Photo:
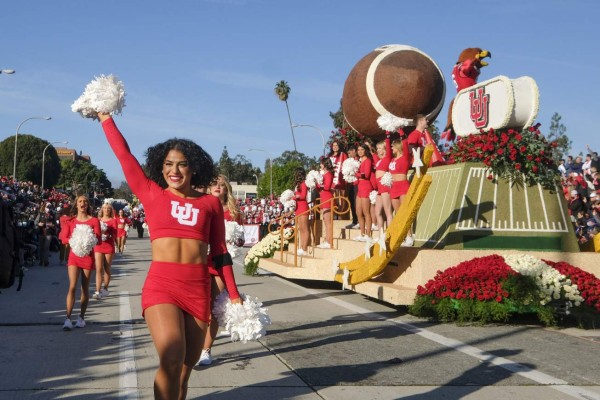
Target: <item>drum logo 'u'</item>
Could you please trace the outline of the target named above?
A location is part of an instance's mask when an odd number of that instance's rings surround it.
[[[489,99],[490,95],[485,93],[485,87],[480,87],[469,92],[470,106],[470,117],[473,122],[478,129],[484,128],[488,125],[489,103]]]
[[[179,223],[183,225],[192,226],[196,224],[199,211],[200,209],[192,208],[192,204],[186,202],[184,206],[180,206],[178,201],[171,201],[172,208],[171,211],[171,215],[178,220]]]

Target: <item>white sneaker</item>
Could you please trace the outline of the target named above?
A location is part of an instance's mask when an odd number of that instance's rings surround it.
[[[353,229],[360,229],[360,224],[358,223],[354,225],[353,224]]]
[[[67,318],[64,323],[63,326],[63,331],[71,331],[73,327],[72,321],[68,318]]]
[[[92,298],[96,300],[100,300],[102,297],[100,293],[96,291],[92,296]]]
[[[212,364],[213,360],[210,351],[210,349],[204,349],[206,350],[202,350],[200,358],[197,364],[198,365],[208,365]]]
[[[414,240],[412,236],[407,236],[403,242],[402,241],[401,247],[413,247],[414,243]]]
[[[361,241],[363,240],[363,236],[361,235],[357,236],[352,239],[355,241]]]
[[[327,242],[324,242],[319,245],[316,247],[323,249],[331,249],[331,245]]]
[[[75,327],[80,328],[84,328],[86,325],[85,320],[80,316],[79,316],[76,322]]]
[[[297,251],[297,255],[300,256],[306,256],[308,253],[305,251],[301,249],[298,249]]]
[[[103,288],[100,291],[100,296],[101,298],[105,298],[108,297],[109,293],[109,291]]]
[[[374,231],[378,231],[379,229],[377,225],[373,224],[372,223],[371,230]]]

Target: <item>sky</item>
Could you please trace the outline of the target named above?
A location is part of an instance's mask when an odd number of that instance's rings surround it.
[[[225,145],[230,156],[243,155],[263,171],[267,156],[278,157],[284,151],[294,149],[286,107],[273,92],[277,81],[286,80],[291,89],[288,101],[292,122],[314,126],[294,128],[297,150],[309,156],[322,155],[322,136],[327,140],[333,126],[329,113],[339,109],[345,81],[354,64],[374,49],[388,43],[414,46],[431,57],[445,74],[447,99],[437,121],[444,127],[448,104],[455,94],[450,75],[459,54],[466,47],[478,47],[491,51],[490,65],[482,69],[479,82],[501,75],[510,77],[531,76],[539,86],[541,132],[547,132],[553,114],[558,111],[573,143],[572,153],[586,152],[586,143],[594,150],[600,149],[600,101],[600,62],[598,21],[600,2],[596,0],[481,0],[472,2],[377,0],[172,0],[106,0],[102,2],[75,0],[30,0],[4,2],[0,9],[0,69],[15,69],[12,75],[0,74],[0,141],[14,135],[20,122],[29,117],[52,116],[50,121],[32,119],[21,126],[19,133],[33,135],[48,141],[69,141],[67,146],[90,156],[93,163],[104,171],[115,188],[124,180],[119,164],[109,148],[98,122],[82,118],[69,107],[95,76],[113,74],[123,81],[127,95],[123,114],[114,118],[140,162],[147,147],[173,137],[188,138],[198,142],[218,161]]]

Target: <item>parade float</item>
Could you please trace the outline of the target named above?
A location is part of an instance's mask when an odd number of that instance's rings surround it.
[[[562,308],[585,305],[594,314],[600,288],[599,273],[600,257],[597,253],[580,252],[562,191],[557,185],[555,168],[550,157],[553,144],[546,141],[536,122],[539,106],[539,91],[534,78],[498,76],[478,83],[481,68],[488,64],[483,59],[492,56],[489,51],[470,47],[460,54],[452,75],[458,91],[449,108],[448,118],[443,137],[452,143],[446,165],[431,167],[431,157],[438,150],[432,143],[426,147],[421,174],[414,174],[408,195],[380,240],[358,244],[350,239],[350,230],[343,228],[347,221],[334,221],[336,242],[332,249],[311,248],[309,256],[297,257],[293,242],[294,234],[288,234],[285,247],[273,248],[259,255],[251,249],[245,262],[288,278],[338,281],[345,288],[396,305],[408,305],[415,314],[449,320],[469,320],[468,315],[459,313],[460,304],[472,304],[461,309],[479,310],[480,320],[501,320],[514,312],[536,311],[544,323],[555,321],[549,314],[561,307],[547,308],[559,301]],[[445,94],[445,81],[440,69],[430,56],[418,49],[403,45],[388,45],[377,48],[359,61],[350,72],[344,87],[342,107],[348,126],[364,135],[378,140],[386,133],[377,125],[377,118],[390,114],[409,130],[414,115],[423,114],[432,122],[442,110]],[[461,265],[468,270],[490,257],[504,268],[500,276],[505,280],[516,274],[528,275],[495,258],[532,257],[530,264],[541,265],[527,280],[535,296],[549,291],[555,302],[540,303],[506,290],[443,286],[443,291],[435,284],[449,279],[443,272]],[[585,293],[571,289],[571,275],[583,275],[587,284]],[[556,280],[558,289],[549,289],[546,279],[548,268],[560,275]],[[411,226],[416,246],[409,248],[399,246]],[[486,312],[474,303],[488,300],[498,303]],[[472,276],[473,283],[483,278]],[[540,276],[536,287],[535,273]]]

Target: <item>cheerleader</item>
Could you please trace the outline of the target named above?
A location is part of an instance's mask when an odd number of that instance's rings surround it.
[[[297,218],[297,227],[299,238],[296,236],[297,250],[297,255],[302,256],[308,255],[307,249],[309,242],[310,235],[309,228],[308,201],[307,203],[308,189],[305,182],[306,176],[305,170],[301,167],[297,167],[294,173],[294,177],[296,209],[295,211]]]
[[[409,159],[409,153],[408,140],[397,139],[392,142],[392,153],[393,157],[389,164],[389,171],[392,176],[392,186],[390,191],[390,195],[394,212],[397,212],[400,206],[404,200],[409,188],[410,184],[407,178],[408,171],[410,166]],[[402,246],[411,246],[415,243],[410,230]]]
[[[80,313],[74,327],[81,328],[85,327],[85,314],[89,301],[89,289],[91,273],[95,268],[95,262],[93,249],[91,247],[89,253],[80,256],[75,254],[75,249],[71,250],[68,257],[67,266],[69,281],[69,286],[66,299],[66,317],[63,327],[63,331],[70,331],[73,327],[71,316],[74,307],[77,284],[81,275]],[[96,238],[97,243],[101,243],[101,231],[99,219],[92,216],[92,209],[88,198],[82,195],[77,198],[71,214],[76,215],[66,227],[65,237],[70,241],[73,237],[75,230],[78,225],[86,225],[90,227]]]
[[[107,297],[109,293],[108,289],[111,278],[111,268],[115,250],[115,242],[117,234],[117,221],[115,217],[114,209],[110,203],[104,203],[99,211],[98,216],[100,222],[103,242],[94,247],[96,276],[96,290],[92,297],[97,300]]]
[[[376,146],[377,156],[377,160],[375,163],[375,173],[377,192],[378,192],[375,207],[375,212],[379,229],[383,231],[384,223],[387,222],[388,227],[391,222],[393,217],[393,210],[389,187],[381,183],[381,179],[386,172],[388,172],[390,162],[392,153],[391,146],[390,135],[387,133],[385,141],[380,141]]]
[[[364,143],[357,146],[357,154],[361,163],[356,176],[358,182],[357,189],[356,207],[360,230],[360,236],[354,238],[354,240],[361,241],[365,241],[369,239],[371,234],[372,222],[370,208],[371,204],[370,199],[370,194],[373,189],[370,178],[371,178],[372,166],[372,158],[368,147]]]
[[[194,187],[207,187],[216,177],[213,159],[197,143],[184,139],[171,139],[150,147],[146,152],[146,174],[137,160],[131,153],[128,144],[109,114],[97,113],[107,139],[121,165],[127,181],[132,191],[145,207],[146,220],[151,232],[152,262],[142,290],[142,311],[159,357],[159,365],[154,382],[154,398],[177,399],[186,397],[189,377],[200,356],[202,342],[210,320],[210,291],[211,279],[208,270],[208,251],[209,245],[212,263],[225,282],[233,281],[232,260],[226,248],[223,207],[215,196],[199,192]],[[231,301],[235,301],[234,294],[230,293]]]
[[[132,221],[126,217],[123,208],[118,213],[118,217],[116,218],[117,222],[117,236],[116,240],[119,253],[122,254],[125,248],[128,232],[129,226],[132,226]]]
[[[332,190],[333,184],[334,168],[329,158],[323,158],[320,163],[320,171],[323,177],[323,181],[322,185],[316,184],[319,191],[320,203],[320,208],[324,224],[325,236],[326,240],[316,247],[327,249],[330,249],[332,244],[332,235],[331,226],[332,222],[331,218],[332,206]]]
[[[232,188],[225,175],[218,175],[217,179],[209,188],[209,193],[218,198],[222,206],[225,221],[235,221],[242,226],[242,216],[240,212],[235,199],[232,194]],[[234,279],[229,281],[230,287],[221,278],[218,272],[211,263],[209,266],[209,273],[211,277],[211,310],[213,309],[214,301],[226,288],[231,298],[238,299],[234,302],[241,303],[241,299]],[[219,325],[216,316],[211,313],[209,328],[204,340],[201,354],[197,365],[210,365],[213,361],[211,349],[218,332]],[[241,247],[244,243],[235,243],[236,246]]]
[[[329,157],[331,161],[332,165],[334,169],[333,176],[333,194],[335,197],[346,196],[346,189],[347,184],[343,178],[342,169],[342,165],[344,161],[348,158],[347,154],[342,150],[342,145],[338,140],[331,142]],[[344,202],[338,203],[338,205],[340,208],[344,206]]]

